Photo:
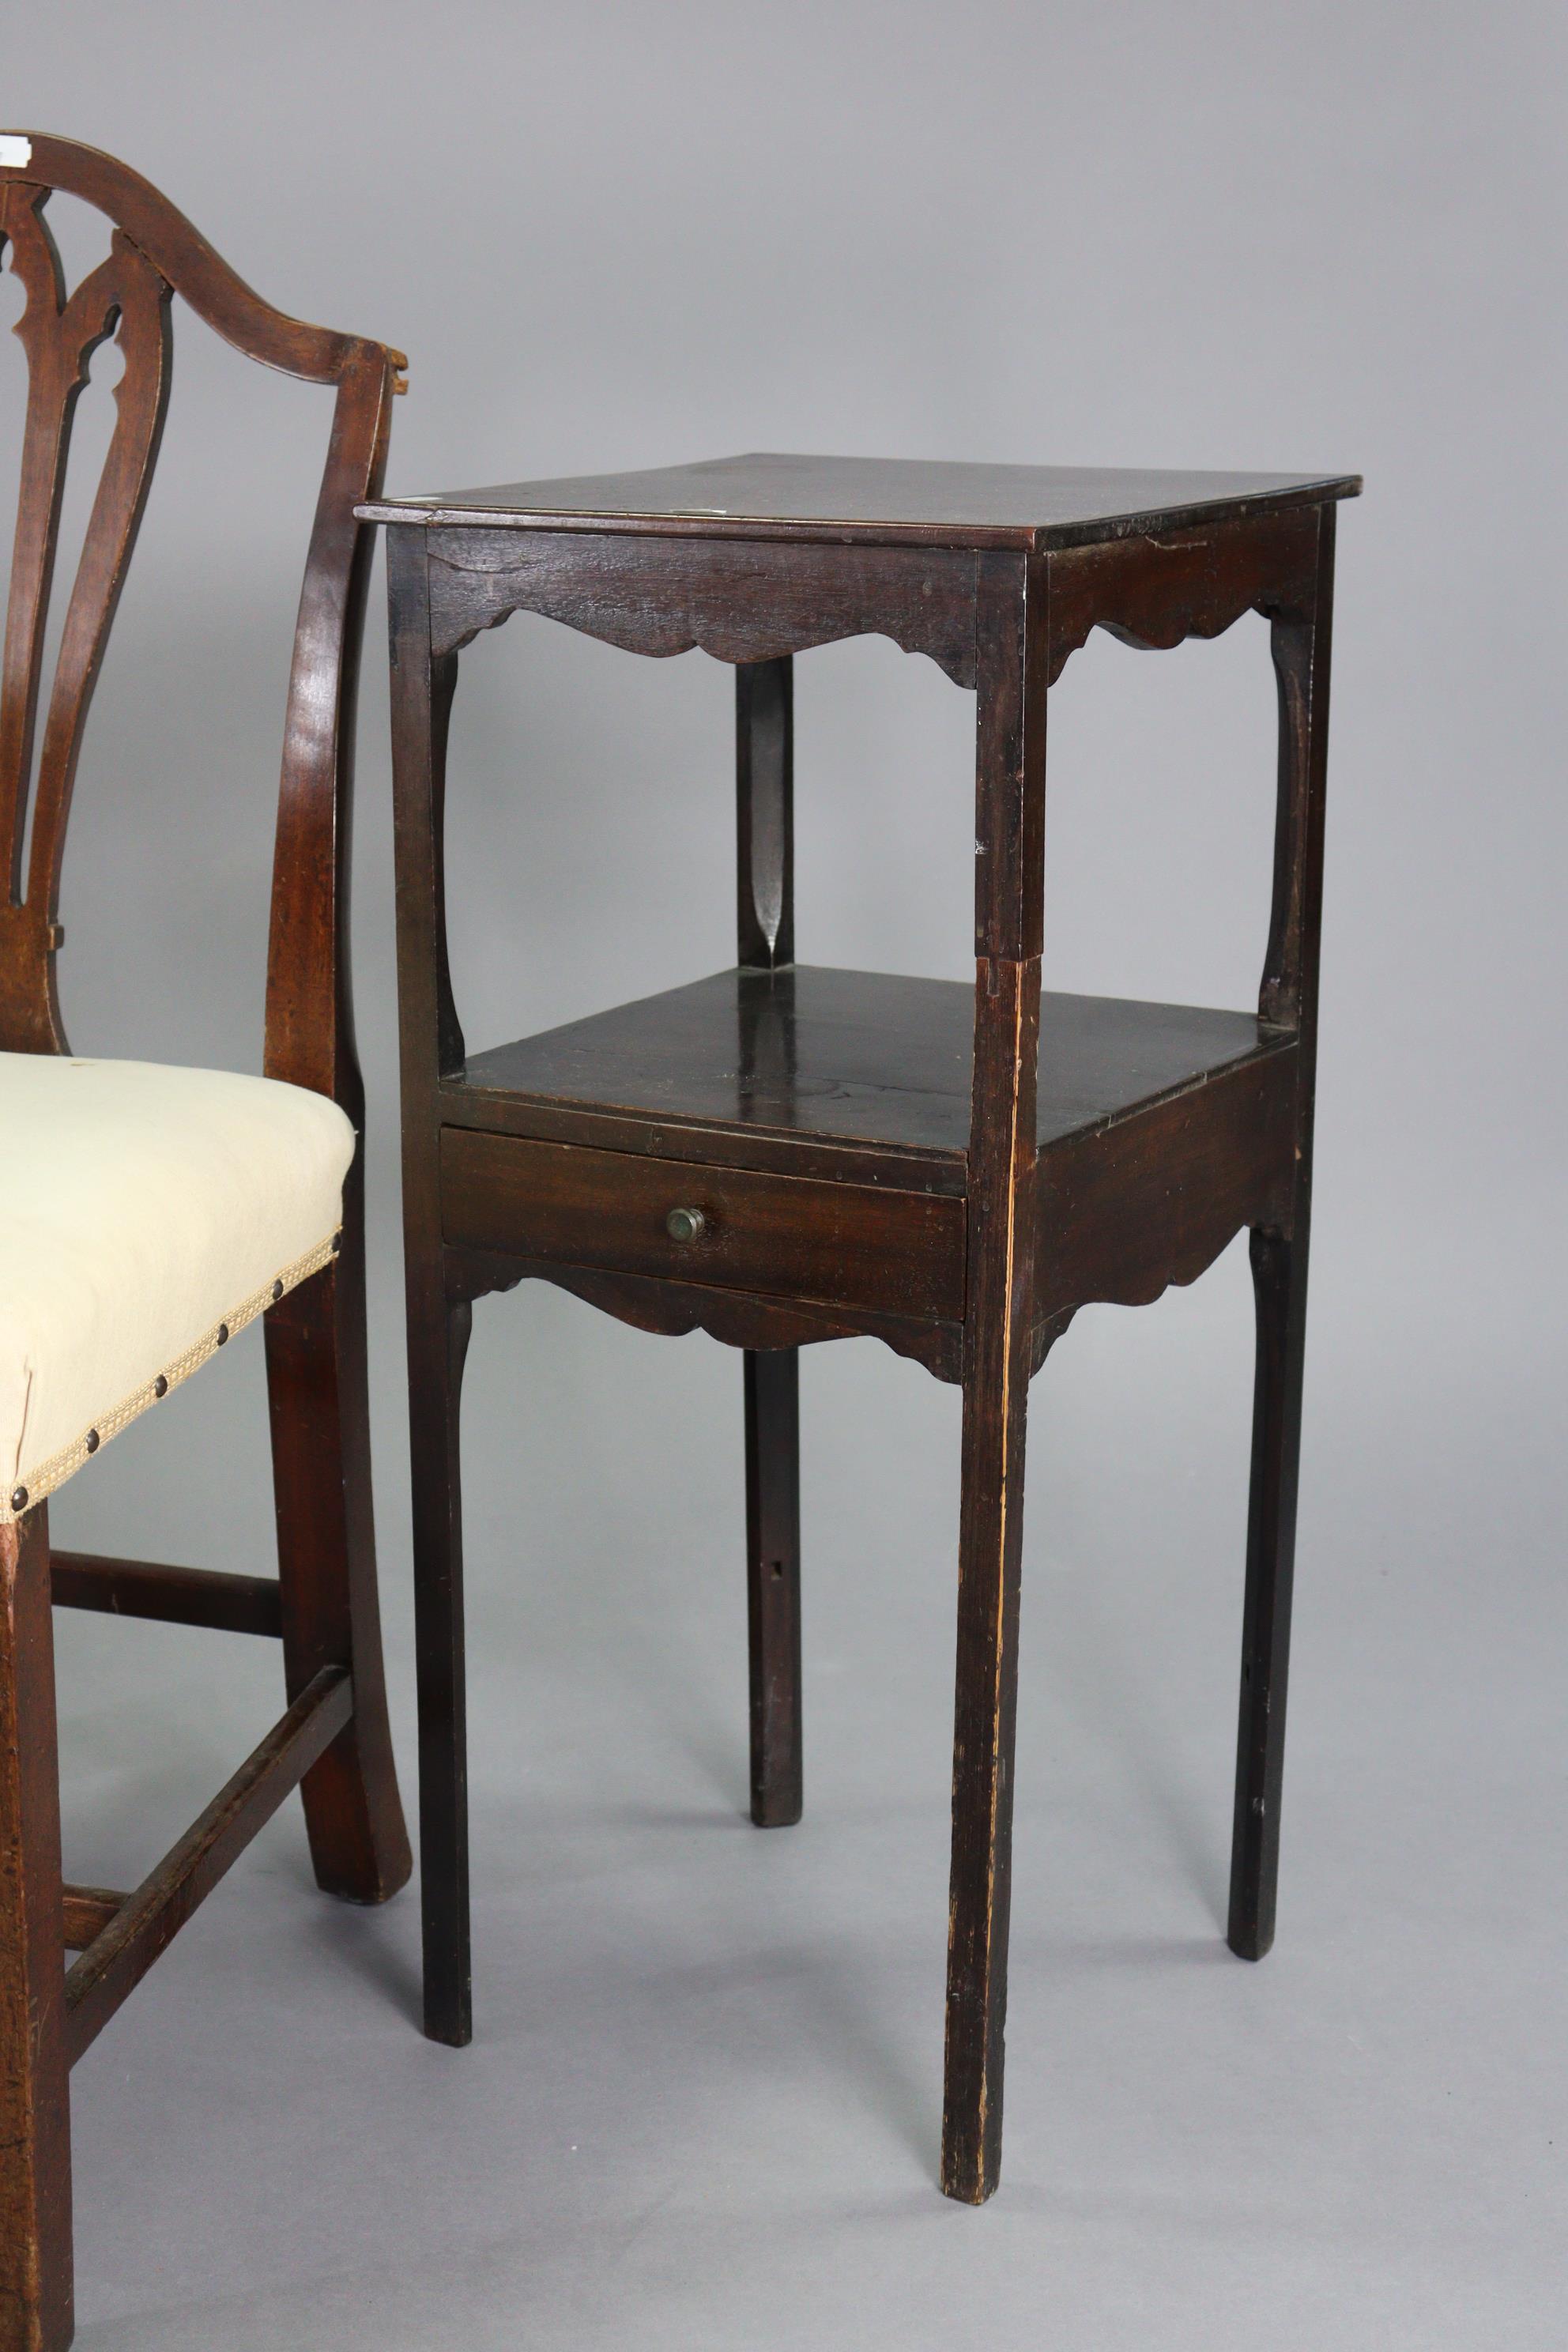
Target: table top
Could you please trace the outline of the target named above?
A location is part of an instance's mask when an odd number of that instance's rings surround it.
[[[1006,547],[1037,551],[1155,533],[1358,494],[1359,476],[1075,468],[758,453],[663,468],[486,487],[414,498],[383,499],[357,509],[363,520],[398,524],[870,542],[905,541],[956,548]]]

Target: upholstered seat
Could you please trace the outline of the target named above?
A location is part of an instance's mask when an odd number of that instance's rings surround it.
[[[204,1362],[227,1338],[331,1258],[341,1220],[342,1183],[355,1148],[352,1122],[328,1097],[293,1086],[242,1075],[133,1062],[0,1053],[0,1524],[45,1497],[110,1437]]]

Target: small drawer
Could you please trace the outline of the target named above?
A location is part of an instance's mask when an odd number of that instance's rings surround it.
[[[964,1298],[965,1210],[959,1198],[720,1168],[448,1127],[441,1131],[442,1231],[447,1241],[458,1246],[941,1321],[962,1321]]]

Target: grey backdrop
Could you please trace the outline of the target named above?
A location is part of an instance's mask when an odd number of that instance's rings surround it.
[[[742,1822],[746,1797],[739,1361],[705,1339],[656,1340],[542,1288],[489,1303],[478,1315],[467,1414],[473,1659],[478,2035],[463,2055],[428,2047],[410,2020],[416,2000],[414,1895],[363,1916],[318,1898],[292,1806],[95,2049],[75,2080],[80,2342],[86,2347],[1557,2347],[1563,2318],[1564,2029],[1561,899],[1563,18],[1558,9],[1354,6],[69,5],[11,22],[4,108],[16,121],[109,147],[163,185],[268,296],[307,317],[395,341],[413,361],[392,451],[397,489],[658,463],[758,446],[1091,464],[1365,469],[1368,490],[1342,518],[1316,1235],[1280,1940],[1249,1969],[1222,1942],[1250,1384],[1245,1252],[1140,1315],[1085,1314],[1033,1395],[1005,2185],[976,2214],[935,2189],[958,1410],[953,1393],[869,1342],[813,1351],[804,1371],[808,1813],[766,1837]],[[324,414],[322,396],[245,368],[187,318],[162,472],[91,726],[67,874],[64,992],[79,1049],[257,1066],[265,899],[285,659]],[[470,1037],[489,1042],[718,967],[730,958],[731,683],[711,661],[647,663],[522,619],[468,656],[454,750],[453,891],[459,999]],[[1263,942],[1271,803],[1272,689],[1260,624],[1168,657],[1095,639],[1053,696],[1047,961],[1056,985],[1244,1004]],[[967,970],[972,706],[931,667],[877,640],[812,654],[798,666],[800,934],[804,957],[962,977]],[[275,1656],[222,1637],[67,1619],[60,1627],[68,1859],[73,1875],[124,1880],[161,1851],[277,1709]],[[271,1565],[260,1353],[253,1339],[79,1477],[54,1507],[59,1540],[258,1570]],[[378,580],[364,688],[357,855],[356,983],[370,1090],[377,1491],[391,1673],[412,1803],[384,664]],[[21,354],[6,337],[5,426],[14,438]],[[83,456],[102,446],[101,389],[84,404]]]

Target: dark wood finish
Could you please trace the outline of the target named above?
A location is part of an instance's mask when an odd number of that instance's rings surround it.
[[[471,1328],[471,1303],[440,1287],[411,1299],[409,1312],[409,1410],[415,1431],[413,1461],[416,1664],[420,1769],[420,1828],[425,2031],[430,2038],[458,2048],[468,2043],[472,2032],[467,1768],[465,1640],[459,1437],[461,1385]]]
[[[752,1820],[759,1827],[791,1826],[801,1819],[804,1802],[799,1451],[799,1349],[789,1348],[773,1350],[749,1349],[743,1358],[750,1705]]]
[[[973,996],[965,983],[800,966],[769,974],[734,970],[471,1056],[440,1088],[442,1123],[800,1175],[963,1195],[972,1114]],[[1289,1041],[1247,1013],[1045,992],[1042,1001],[1036,1130],[1041,1146],[1120,1120],[1165,1097],[1208,1083],[1217,1071]]]
[[[64,834],[84,724],[155,462],[168,398],[171,289],[144,253],[117,229],[110,256],[68,299],[59,256],[42,214],[49,189],[8,179],[0,183],[0,235],[27,299],[17,331],[26,354],[29,386],[0,702],[0,838],[8,839],[10,877],[0,1021],[10,1050],[66,1051],[55,982],[57,914]],[[32,794],[32,841],[23,897],[23,844],[57,543],[73,418],[92,352],[113,331],[124,356],[124,373],[116,394],[118,415],[66,613]]]
[[[965,1329],[955,1713],[942,2183],[948,2196],[976,2203],[992,2193],[999,2174],[1026,1423],[1030,1367],[1043,877],[1047,575],[1037,559],[988,558],[976,624],[981,656],[976,790],[976,970],[969,1200],[969,1301]]]
[[[932,659],[959,685],[973,684],[973,557],[931,550],[875,547],[853,549],[561,532],[521,540],[515,533],[430,532],[432,648],[437,657],[457,651],[521,610],[554,618],[626,650],[665,657],[699,647],[731,663],[761,665],[869,629]]]
[[[1248,610],[1275,611],[1310,591],[1316,566],[1320,509],[1306,508],[1278,513],[1260,520],[1206,521],[1202,528],[1069,550],[1052,565],[1050,680],[1054,682],[1072,653],[1097,625],[1126,644],[1145,649],[1170,648],[1189,636],[1214,637],[1227,629]]]
[[[835,1339],[868,1335],[927,1367],[938,1379],[957,1383],[962,1378],[963,1323],[921,1320],[860,1307],[836,1307],[805,1297],[781,1299],[706,1286],[463,1249],[447,1251],[447,1276],[469,1302],[489,1293],[511,1288],[525,1278],[544,1278],[641,1329],[679,1337],[700,1329],[727,1345],[766,1352]]]
[[[820,539],[841,545],[903,540],[931,545],[1039,551],[1178,530],[1189,523],[1246,520],[1357,494],[1360,477],[1050,467],[761,453],[640,472],[521,483],[373,503],[365,510],[376,521],[451,528],[681,536],[703,541]]]
[[[1303,1381],[1307,1270],[1310,1236],[1335,513],[1322,510],[1317,571],[1309,602],[1275,618],[1272,634],[1280,719],[1275,899],[1259,1003],[1268,1018],[1289,1022],[1299,1036],[1291,1181],[1279,1215],[1255,1220],[1250,1246],[1257,1318],[1257,1362],[1228,1939],[1239,1957],[1258,1960],[1269,1950],[1274,1937]]]
[[[425,2032],[434,2040],[463,2047],[472,2033],[468,1881],[464,1601],[458,1437],[462,1376],[471,1326],[471,1294],[465,1294],[442,1235],[439,1079],[464,1066],[465,1047],[452,997],[447,951],[443,829],[446,753],[457,667],[454,656],[432,656],[426,551],[393,533],[387,550],[395,806],[404,1204],[420,1782],[420,1832]]]
[[[131,1896],[118,1890],[67,1884],[63,1888],[64,1948],[78,1951],[87,1948],[111,1921]]]
[[[73,2064],[248,1843],[350,1721],[353,1708],[352,1683],[343,1669],[329,1666],[310,1684],[158,1866],[125,1901],[66,1975],[68,2051]]]
[[[294,1699],[329,1665],[342,1665],[353,1675],[353,1717],[305,1780],[301,1793],[316,1879],[323,1889],[347,1900],[375,1905],[392,1897],[408,1879],[413,1863],[398,1794],[384,1687],[372,1505],[363,1254],[363,1163],[358,1155],[345,1182],[343,1235],[338,1256],[268,1313],[265,1333],[271,1427],[286,1692]]]
[[[1277,1047],[1217,1071],[1204,1084],[1170,1096],[1114,1124],[1060,1139],[1040,1158],[1037,1182],[1037,1243],[1033,1312],[1037,1325],[1047,1324],[1089,1299],[1122,1305],[1151,1304],[1169,1285],[1193,1282],[1244,1226],[1275,1223],[1289,1202],[1298,1086],[1297,1048],[1284,1040]]]
[[[789,1826],[800,1821],[804,1801],[799,1457],[799,1352],[793,1349],[748,1349],[743,1363],[752,1820],[759,1827]],[[753,1097],[759,1083],[776,1093],[793,1084],[793,1039],[780,1012],[785,997],[793,1009],[794,918],[794,775],[793,663],[786,659],[737,667],[737,962],[764,982],[739,1003],[740,1076]]]
[[[736,667],[737,767],[737,963],[744,970],[771,973],[795,963],[794,911],[794,758],[793,664],[788,658]],[[752,1059],[769,1060],[771,1038],[765,1032],[752,1045]]]
[[[613,1151],[647,1154],[702,1168],[712,1164],[861,1186],[879,1186],[963,1197],[965,1160],[963,1151],[950,1155],[847,1143],[810,1127],[792,1132],[744,1122],[722,1129],[672,1113],[651,1122],[644,1115],[572,1101],[530,1098],[479,1090],[456,1077],[442,1083],[440,1103],[446,1126],[506,1134],[515,1133]],[[800,973],[778,973],[778,992],[784,992]],[[824,1102],[818,1116],[832,1117],[832,1104]],[[731,988],[747,975],[727,974]]]
[[[282,1632],[280,1587],[277,1580],[57,1551],[51,1563],[54,1604],[126,1616],[276,1637]]]
[[[64,1925],[47,1515],[44,1504],[0,1530],[0,2344],[6,2352],[60,2352],[72,2335],[71,2181],[66,2007],[61,1963]]]
[[[348,979],[348,830],[356,675],[373,542],[354,507],[379,491],[402,356],[381,343],[307,325],[262,302],[157,190],[112,157],[52,136],[16,134],[26,160],[0,167],[0,242],[28,298],[18,331],[29,370],[21,480],[0,688],[0,1051],[67,1052],[56,981],[64,839],[86,718],[153,477],[168,401],[174,295],[248,358],[334,392],[327,455],[308,551],[289,680],[273,871],[263,1051],[267,1075],[329,1095],[363,1126]],[[281,1634],[289,1699],[337,1679],[289,1752],[310,1765],[302,1795],[319,1880],[352,1900],[382,1900],[411,1870],[386,1720],[375,1599],[365,1391],[361,1177],[357,1166],[347,1188],[342,1256],[268,1314],[267,1338],[279,1548],[280,1584],[71,1555],[55,1563],[56,1597],[68,1604]],[[113,333],[124,358],[116,416],[74,578],[65,589],[51,682],[43,683],[60,516],[74,413],[93,349]],[[68,2340],[68,2200],[44,2217],[18,2190],[0,2218],[13,2301],[0,2310],[0,2349]],[[75,2048],[86,2016],[100,2021],[167,1937],[163,1927],[142,1934],[90,1997],[81,1993],[110,1946],[136,1930],[142,1895],[126,1906],[73,1970]],[[111,222],[110,257],[69,293],[45,209],[56,191],[85,200]],[[17,2124],[37,2144],[15,2163],[62,2163],[67,2132],[64,2073],[47,2051],[34,2071],[40,2095]],[[245,1841],[233,1822],[210,1838],[191,1866],[204,1891]],[[4,1927],[19,1953],[28,1895],[13,1885]],[[51,1574],[40,1512],[34,1543],[47,1594]],[[58,1978],[61,1936],[57,1884],[48,1938]]]
[[[798,1348],[825,1338],[872,1332],[963,1388],[943,2188],[972,2202],[995,2189],[1000,2156],[1026,1417],[1030,1377],[1083,1305],[1144,1302],[1198,1274],[1241,1228],[1253,1229],[1260,1344],[1232,1942],[1258,1949],[1270,1927],[1300,1374],[1332,502],[1359,487],[1352,477],[1130,476],[759,457],[710,467],[367,505],[390,530],[405,1213],[426,1796],[427,2030],[466,2039],[468,1984],[457,1392],[471,1300],[542,1276],[645,1330],[702,1330],[745,1351],[752,1819],[793,1822],[800,1809]],[[523,608],[652,656],[700,646],[737,666],[737,969],[529,1038],[469,1055],[447,978],[442,839],[447,729],[459,647]],[[1215,635],[1252,610],[1271,623],[1282,709],[1274,913],[1258,1015],[1041,994],[1047,690],[1093,628],[1149,648]],[[927,654],[976,692],[975,987],[795,965],[789,657],[828,638],[873,632]]]
[[[963,1319],[964,1254],[963,1203],[947,1197],[710,1168],[698,1172],[690,1164],[447,1128],[439,1145],[444,1238],[457,1246],[758,1292],[930,1319]],[[703,1222],[695,1239],[672,1238],[667,1218],[688,1208]]]

